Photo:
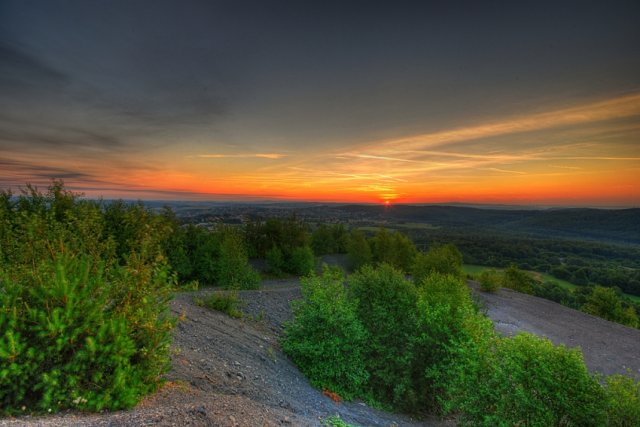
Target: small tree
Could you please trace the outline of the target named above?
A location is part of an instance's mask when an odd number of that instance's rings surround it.
[[[586,302],[582,308],[584,312],[615,322],[621,323],[633,327],[637,327],[638,323],[638,319],[636,314],[632,307],[626,310],[623,309],[621,299],[613,288],[608,288],[600,286],[596,286],[587,298]]]
[[[495,292],[500,288],[500,284],[502,280],[502,275],[497,271],[493,269],[482,271],[478,277],[478,281],[480,286],[480,289],[485,292]]]
[[[314,385],[337,393],[343,397],[350,398],[360,394],[363,386],[368,377],[365,367],[362,350],[366,342],[366,330],[356,316],[356,301],[349,300],[343,284],[343,278],[339,270],[325,268],[321,277],[314,276],[302,279],[301,284],[303,299],[293,303],[293,321],[285,325],[285,338],[282,344],[284,350]]]
[[[523,293],[529,294],[533,294],[534,289],[533,285],[535,280],[526,272],[519,269],[515,265],[511,264],[505,271],[503,281],[503,286],[514,290]]]
[[[359,230],[353,230],[351,233],[347,242],[347,257],[349,266],[352,270],[356,270],[363,266],[371,263],[373,259],[370,246],[363,232]]]
[[[437,273],[445,275],[452,275],[458,277],[462,276],[462,255],[458,249],[452,244],[431,247],[427,253],[421,253],[416,256],[412,271],[414,281],[418,283],[433,273]]]
[[[230,229],[222,231],[224,235],[220,249],[220,256],[218,260],[218,284],[226,288],[239,289],[253,289],[258,287],[260,280],[259,274],[249,265],[247,252],[241,234],[235,230]]]
[[[315,266],[315,258],[313,252],[309,246],[294,248],[292,252],[291,257],[288,268],[293,274],[300,275],[306,275],[310,273],[314,270]]]

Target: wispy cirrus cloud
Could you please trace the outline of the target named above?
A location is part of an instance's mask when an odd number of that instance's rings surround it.
[[[190,157],[201,158],[214,159],[237,158],[256,158],[277,160],[288,156],[280,153],[246,153],[244,154],[198,154],[194,156],[188,156]]]
[[[426,149],[446,145],[450,143],[528,132],[544,130],[564,126],[569,126],[630,117],[640,115],[640,92],[627,95],[567,108],[506,119],[484,124],[422,134],[382,141],[367,146],[380,150],[389,149],[407,151]]]

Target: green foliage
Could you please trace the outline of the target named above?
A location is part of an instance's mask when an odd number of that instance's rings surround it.
[[[303,299],[293,304],[294,319],[285,326],[285,337],[282,343],[283,349],[315,386],[333,391],[346,398],[352,397],[359,393],[368,376],[365,368],[362,350],[366,341],[366,332],[356,313],[356,301],[348,299],[341,272],[326,268],[321,276],[312,276],[301,280]]]
[[[172,322],[167,306],[176,283],[162,254],[163,236],[169,228],[164,218],[150,213],[138,205],[117,204],[113,207],[79,199],[78,195],[65,190],[62,182],[54,181],[45,194],[28,185],[19,198],[10,198],[6,192],[0,198],[0,406],[0,413],[16,413],[23,405],[30,411],[54,411],[66,408],[95,410],[131,407],[145,394],[153,390],[168,367]],[[120,220],[123,229],[115,231]]]
[[[343,224],[336,224],[332,225],[326,224],[320,224],[313,232],[311,238],[311,245],[313,252],[317,255],[344,253],[346,252],[346,248],[348,236],[345,228]]]
[[[535,283],[533,295],[553,301],[572,308],[577,309],[580,307],[576,295],[572,290],[564,288],[554,282],[547,281],[539,283]]]
[[[217,261],[217,284],[223,287],[233,289],[258,289],[260,282],[260,275],[248,264],[248,258],[242,235],[237,231],[233,229],[222,230],[223,236],[220,248],[220,255]]]
[[[433,409],[448,412],[454,407],[459,396],[465,396],[469,388],[477,386],[468,380],[476,376],[483,363],[483,356],[488,350],[490,344],[494,338],[493,325],[487,318],[479,314],[472,300],[469,288],[459,277],[434,273],[423,280],[419,285],[418,313],[419,317],[417,329],[416,359],[415,376],[421,379],[419,390],[426,399],[426,405]]]
[[[278,246],[273,246],[266,254],[266,260],[269,273],[270,272],[277,275],[282,274],[285,268],[285,263],[284,256],[282,252]]]
[[[454,245],[448,244],[446,245],[438,245],[433,247],[426,253],[419,253],[416,257],[411,270],[414,280],[418,283],[431,274],[436,273],[447,275],[462,276],[462,254]]]
[[[223,312],[231,317],[238,318],[242,318],[242,313],[239,308],[240,301],[236,291],[223,291],[219,292],[215,292],[208,295],[204,298],[195,298],[196,305],[202,306],[217,311]]]
[[[609,421],[608,425],[618,427],[630,427],[640,425],[640,382],[634,380],[633,378],[621,375],[614,375],[606,378],[606,385],[605,389],[606,395],[607,409]]]
[[[514,265],[510,265],[504,272],[503,282],[502,285],[507,288],[523,293],[529,294],[533,294],[535,280],[528,273],[519,269]]]
[[[288,264],[288,270],[294,274],[299,275],[307,275],[313,271],[315,267],[315,258],[313,252],[309,246],[304,246],[302,247],[294,248],[291,254],[290,260]]]
[[[478,281],[480,286],[480,289],[485,292],[494,292],[498,290],[502,281],[502,275],[497,271],[492,269],[490,270],[485,270],[480,273],[478,277]]]
[[[356,427],[353,425],[348,423],[341,419],[338,415],[328,417],[321,422],[322,427]]]
[[[622,301],[614,289],[596,286],[587,298],[582,310],[587,313],[595,315],[611,321],[621,323],[633,327],[638,327],[638,317],[634,309],[631,306],[623,310]]]
[[[356,270],[365,265],[372,263],[373,257],[370,246],[363,232],[359,230],[352,230],[347,241],[347,257],[349,266],[351,270]]]
[[[250,256],[261,258],[265,258],[270,250],[275,247],[279,248],[287,260],[294,248],[308,246],[312,243],[310,238],[307,225],[293,216],[286,219],[270,218],[265,221],[254,220],[247,223],[245,227],[245,234]]]
[[[371,250],[373,257],[373,261],[379,264],[385,263],[390,265],[405,272],[409,272],[413,264],[417,251],[412,241],[405,235],[399,232],[390,233],[387,229],[381,227],[376,234],[370,241]]]
[[[399,408],[407,408],[413,406],[418,398],[412,386],[413,378],[414,341],[413,337],[417,321],[416,301],[417,293],[415,286],[404,277],[403,273],[386,264],[382,264],[379,268],[365,266],[349,277],[349,293],[352,299],[357,301],[357,317],[366,328],[368,337],[364,355],[366,368],[369,373],[368,390],[379,402],[390,403]]]
[[[563,346],[554,346],[547,338],[539,338],[530,334],[520,334],[512,338],[503,338],[494,341],[495,349],[487,355],[485,367],[474,380],[474,386],[469,388],[459,408],[464,412],[463,421],[475,425],[497,426],[524,425],[541,426],[564,425],[587,426],[600,426],[606,424],[606,411],[604,407],[604,390],[595,377],[589,375],[580,352],[574,349],[570,350]]]

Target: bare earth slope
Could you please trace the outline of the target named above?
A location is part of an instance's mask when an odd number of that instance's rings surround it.
[[[0,420],[0,425],[85,426],[141,426],[145,425],[176,426],[319,426],[322,418],[338,414],[346,421],[363,426],[385,426],[452,425],[453,421],[442,421],[434,418],[420,421],[376,410],[361,403],[335,403],[313,387],[280,351],[278,341],[283,323],[291,317],[289,302],[300,297],[299,282],[295,280],[264,281],[261,291],[242,291],[245,318],[240,320],[194,305],[192,293],[179,294],[172,303],[173,313],[181,318],[175,330],[171,372],[167,375],[168,385],[132,410],[101,414],[66,413],[45,417],[28,417]],[[640,330],[632,329],[585,314],[546,300],[507,290],[501,290],[494,294],[478,293],[478,297],[500,333],[508,334],[525,331],[549,337],[552,341],[583,349],[586,363],[591,370],[607,374],[631,372],[636,378],[640,378]]]
[[[547,337],[556,344],[564,344],[569,347],[581,347],[587,367],[593,372],[599,372],[605,374],[630,374],[640,380],[640,330],[631,328],[571,309],[551,301],[506,289],[502,289],[495,293],[476,292],[485,306],[487,314],[494,322],[496,330],[504,334],[512,334],[524,331]],[[473,289],[478,287],[472,282]]]

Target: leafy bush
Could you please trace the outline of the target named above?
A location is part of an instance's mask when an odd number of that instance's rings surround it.
[[[473,381],[473,387],[469,387],[459,408],[463,413],[462,422],[477,425],[496,426],[525,425],[548,426],[555,425],[600,426],[606,424],[606,411],[603,403],[605,395],[602,387],[595,378],[588,373],[580,351],[562,346],[555,346],[547,339],[524,333],[511,338],[503,338],[494,341],[495,349],[490,353],[486,354],[487,362]]]
[[[412,385],[414,376],[413,367],[413,336],[415,332],[417,321],[416,303],[417,293],[415,286],[404,277],[403,273],[387,264],[383,264],[377,268],[365,266],[349,277],[349,293],[352,300],[357,301],[356,311],[358,319],[362,322],[368,334],[367,344],[363,352],[366,368],[369,373],[367,388],[377,401],[391,404],[399,408],[407,408],[413,406],[419,397],[414,392]]]
[[[345,228],[343,224],[336,224],[332,225],[326,224],[320,224],[312,234],[311,239],[311,246],[315,254],[319,255],[341,253],[346,253],[346,245],[348,236]]]
[[[321,422],[322,427],[356,427],[353,425],[348,423],[341,419],[338,415],[328,417]]]
[[[638,318],[634,310],[631,306],[623,310],[622,301],[614,289],[596,286],[587,298],[585,303],[581,309],[585,312],[611,321],[621,323],[633,327],[638,327]]]
[[[386,263],[405,272],[409,272],[413,264],[415,256],[417,252],[415,246],[409,237],[399,232],[390,233],[382,226],[370,241],[371,251],[373,255],[373,259],[378,265]]]
[[[220,292],[215,292],[208,295],[203,299],[201,298],[196,298],[195,301],[196,305],[202,306],[217,311],[223,312],[231,317],[238,318],[242,317],[242,313],[239,309],[239,305],[240,303],[237,292],[233,291],[224,291]]]
[[[534,290],[534,285],[535,281],[530,275],[530,274],[517,268],[515,265],[510,265],[504,272],[503,282],[502,285],[507,288],[523,293],[528,294],[533,294]]]
[[[283,254],[281,250],[277,246],[273,246],[266,254],[266,260],[268,271],[272,273],[277,275],[282,274],[285,268],[285,262]]]
[[[356,270],[365,265],[372,263],[373,258],[370,246],[363,232],[359,230],[353,230],[350,234],[347,243],[347,258],[349,266],[351,270]]]
[[[418,313],[419,317],[417,328],[415,375],[421,382],[417,388],[426,400],[425,404],[431,408],[445,413],[452,410],[461,396],[465,396],[469,389],[478,386],[471,380],[476,377],[484,362],[484,358],[495,335],[491,321],[479,313],[473,302],[469,288],[459,277],[434,273],[423,280],[419,285]]]
[[[248,262],[248,258],[242,235],[233,229],[223,230],[224,235],[220,249],[220,255],[217,261],[217,283],[221,286],[231,289],[258,289],[260,282],[260,275],[252,268]]]
[[[621,375],[614,375],[606,378],[606,387],[605,387],[609,425],[617,427],[630,427],[640,425],[640,382],[634,380],[633,378]]]
[[[480,273],[478,277],[478,281],[480,286],[480,290],[487,292],[494,292],[498,290],[502,281],[502,275],[498,271],[494,270],[485,270]]]
[[[293,249],[288,267],[288,270],[294,274],[299,275],[306,275],[310,273],[314,270],[315,266],[315,258],[313,252],[310,247],[305,246]]]
[[[459,250],[452,244],[431,247],[427,253],[419,253],[415,258],[411,271],[416,284],[426,277],[433,273],[438,273],[447,275],[462,276],[462,256]]]
[[[343,397],[350,398],[360,393],[362,386],[368,377],[365,367],[362,351],[367,338],[365,329],[356,316],[356,301],[348,300],[341,272],[326,268],[321,276],[312,276],[301,280],[303,299],[292,304],[294,316],[292,321],[285,326],[285,337],[282,344],[284,350],[315,386],[336,392]]]
[[[135,404],[142,396],[155,388],[168,367],[172,321],[167,306],[176,283],[162,254],[162,236],[168,229],[164,219],[136,206],[120,205],[111,209],[96,202],[79,200],[78,196],[65,190],[61,182],[54,181],[45,195],[29,185],[18,199],[5,192],[0,197],[0,361],[0,413],[17,413],[23,405],[30,411],[54,411],[66,408],[94,410],[126,408]],[[123,229],[116,233],[113,226],[115,220],[124,222]]]
[[[580,306],[573,291],[562,287],[554,282],[547,281],[540,283],[535,283],[534,288],[534,295],[543,298],[550,300],[575,309],[579,309]]]

